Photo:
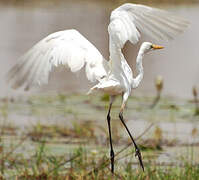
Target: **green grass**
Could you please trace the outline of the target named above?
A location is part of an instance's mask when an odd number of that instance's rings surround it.
[[[171,123],[186,122],[193,123],[193,128],[189,135],[195,139],[198,139],[198,130],[196,124],[198,120],[198,116],[194,116],[195,107],[193,102],[162,97],[156,106],[152,110],[150,106],[153,102],[154,97],[130,97],[128,103],[125,113],[125,119],[143,119],[151,125],[149,129],[137,141],[142,152],[146,172],[142,172],[137,160],[134,156],[134,150],[133,146],[127,146],[130,142],[129,138],[121,132],[125,132],[118,119],[118,112],[121,102],[120,97],[115,101],[112,112],[112,124],[114,148],[116,156],[115,161],[115,175],[110,172],[109,163],[109,141],[106,120],[105,120],[108,104],[108,98],[106,95],[102,96],[87,96],[74,94],[70,95],[58,94],[59,95],[29,97],[28,99],[0,99],[0,179],[25,179],[29,180],[46,179],[83,179],[87,180],[94,179],[130,179],[149,180],[169,179],[197,179],[199,176],[198,155],[197,154],[198,148],[197,144],[194,146],[189,144],[185,145],[180,155],[177,155],[181,147],[176,139],[166,139],[164,130],[157,124],[162,121]],[[158,161],[161,155],[169,152],[174,152],[177,158],[175,162]],[[22,131],[17,123],[19,123],[22,117],[26,119],[33,118],[35,123],[29,125],[29,127]],[[50,120],[58,121],[62,119],[61,123],[49,123]],[[16,117],[20,119],[12,119]]]
[[[75,179],[83,179],[87,180],[92,179],[111,179],[125,179],[129,180],[134,179],[138,179],[140,180],[145,179],[160,180],[158,179],[167,180],[173,179],[175,180],[180,179],[178,180],[197,179],[199,176],[199,166],[194,165],[190,162],[182,161],[181,165],[173,164],[169,165],[163,164],[154,164],[149,161],[145,163],[145,173],[136,164],[131,161],[133,154],[129,156],[125,157],[124,155],[119,158],[116,155],[116,170],[114,175],[110,172],[109,165],[109,160],[106,153],[102,151],[98,151],[94,152],[84,147],[78,146],[80,147],[75,148],[69,153],[58,156],[50,155],[47,151],[49,150],[44,142],[40,142],[37,146],[32,156],[28,158],[24,157],[23,153],[16,156],[14,153],[4,160],[5,168],[1,175],[2,179],[56,179]],[[122,158],[125,161],[121,162]]]

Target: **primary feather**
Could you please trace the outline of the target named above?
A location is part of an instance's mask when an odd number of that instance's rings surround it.
[[[85,38],[76,30],[66,30],[51,34],[39,42],[33,47],[24,55],[20,58],[17,64],[9,71],[8,75],[8,79],[11,83],[13,88],[17,88],[23,86],[27,90],[32,86],[36,84],[43,84],[48,82],[49,73],[54,66],[62,65],[66,65],[73,72],[78,72],[85,64],[86,68],[85,70],[88,80],[92,81],[98,80],[103,77],[107,75],[107,61],[103,57],[99,51]]]
[[[140,33],[144,33],[152,38],[159,40],[169,40],[174,38],[178,34],[183,32],[189,23],[183,19],[176,16],[168,12],[156,8],[152,8],[144,5],[134,4],[126,3],[128,4],[124,4],[116,9],[111,13],[110,22],[108,29],[109,30],[110,42],[114,44],[120,48],[122,48],[128,39],[131,43],[135,44],[139,41]]]

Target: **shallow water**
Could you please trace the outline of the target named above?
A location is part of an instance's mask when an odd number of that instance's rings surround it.
[[[110,13],[112,8],[110,4],[98,3],[68,3],[65,5],[60,5],[48,7],[33,7],[13,6],[0,6],[0,22],[1,26],[0,31],[1,36],[0,45],[0,57],[1,61],[0,72],[0,83],[1,81],[0,94],[1,97],[8,96],[15,96],[24,92],[22,91],[12,91],[8,86],[4,80],[4,76],[11,66],[14,65],[19,56],[21,55],[33,45],[47,35],[53,32],[61,30],[74,28],[78,30],[100,50],[104,56],[108,59],[108,38],[107,27]],[[167,43],[161,43],[166,47],[164,50],[147,55],[144,60],[144,64],[145,76],[139,88],[135,90],[135,94],[155,94],[154,80],[157,75],[163,76],[164,80],[164,94],[186,98],[192,97],[191,91],[192,85],[199,85],[199,77],[198,44],[199,38],[198,33],[199,23],[198,19],[199,15],[199,6],[191,6],[187,7],[183,6],[177,7],[165,7],[165,8],[187,19],[191,22],[191,26],[184,34],[177,37],[174,41]],[[61,68],[55,70],[55,72],[51,74],[49,85],[36,89],[36,92],[46,93],[55,92],[85,92],[88,90],[86,78],[83,71],[77,75],[79,78]],[[124,51],[130,65],[133,66],[139,45],[133,46],[128,44]],[[145,41],[149,41],[149,39],[144,38]],[[29,93],[35,92],[34,90]]]

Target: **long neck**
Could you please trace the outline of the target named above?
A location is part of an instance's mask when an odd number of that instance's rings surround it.
[[[144,56],[144,53],[142,49],[140,49],[136,60],[136,70],[138,74],[135,78],[133,78],[132,84],[132,88],[137,88],[143,78],[144,73],[143,69],[142,60]]]

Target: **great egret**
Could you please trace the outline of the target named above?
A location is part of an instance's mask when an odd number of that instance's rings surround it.
[[[121,50],[126,42],[129,41],[134,44],[138,42],[142,33],[158,40],[169,40],[174,38],[178,34],[183,32],[188,25],[188,22],[167,12],[166,11],[142,5],[126,3],[111,12],[110,23],[108,27],[109,39],[110,60],[106,61],[98,50],[84,37],[76,30],[65,30],[51,34],[39,42],[20,58],[18,62],[8,73],[7,77],[13,88],[23,87],[26,90],[36,84],[40,85],[48,82],[49,73],[53,66],[66,65],[72,72],[76,72],[85,66],[85,70],[88,80],[94,82],[98,82],[95,86],[90,89],[89,94],[95,91],[101,91],[110,94],[110,103],[107,118],[109,134],[110,146],[111,172],[114,172],[114,154],[112,142],[110,119],[111,121],[110,113],[113,101],[117,95],[121,95],[123,99],[119,114],[120,119],[127,131],[135,147],[135,152],[139,159],[140,164],[143,170],[144,170],[141,153],[123,119],[123,113],[127,99],[131,92],[132,88],[137,88],[142,79],[144,74],[143,70],[142,61],[144,54],[150,51],[163,48],[162,46],[155,45],[149,42],[144,42],[141,46],[136,61],[136,67],[138,74],[134,79],[132,71],[124,57]]]

